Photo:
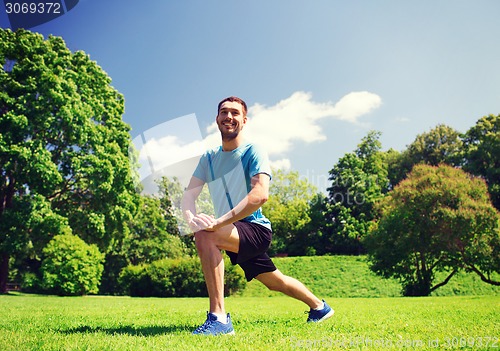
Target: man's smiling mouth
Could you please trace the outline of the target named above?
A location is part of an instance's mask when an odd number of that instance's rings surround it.
[[[234,128],[236,125],[236,123],[228,122],[224,122],[221,124],[228,128],[232,128],[230,127]]]

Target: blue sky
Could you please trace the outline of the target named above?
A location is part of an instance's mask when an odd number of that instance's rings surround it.
[[[500,27],[498,21],[500,2],[495,0],[399,1],[394,0],[312,1],[181,1],[81,0],[77,6],[61,17],[31,29],[42,34],[62,36],[71,50],[83,50],[105,70],[113,80],[113,86],[125,96],[126,112],[123,119],[132,126],[131,137],[136,138],[166,122],[195,114],[198,123],[175,123],[175,137],[155,141],[162,147],[174,147],[178,156],[184,146],[191,148],[192,138],[218,142],[212,125],[218,101],[229,95],[237,95],[246,100],[250,108],[249,134],[269,150],[271,162],[296,171],[321,188],[327,185],[327,173],[343,154],[352,151],[369,130],[381,130],[383,149],[402,150],[420,134],[442,123],[464,132],[485,114],[500,114]],[[10,26],[3,10],[0,20],[1,27]]]

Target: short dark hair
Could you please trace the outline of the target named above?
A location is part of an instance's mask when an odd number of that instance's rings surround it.
[[[243,111],[244,115],[247,115],[247,106],[245,102],[240,98],[235,96],[232,96],[228,97],[219,102],[217,114],[218,114],[223,103],[228,101],[231,102],[235,102],[240,103],[243,107]]]

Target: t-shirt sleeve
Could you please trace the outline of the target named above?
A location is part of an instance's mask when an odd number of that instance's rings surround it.
[[[271,179],[272,175],[272,172],[268,156],[266,151],[261,147],[257,145],[252,145],[250,152],[249,173],[250,177],[263,173],[268,175]]]
[[[206,153],[201,156],[197,166],[193,174],[193,176],[205,182],[206,184],[208,181],[207,173],[208,171],[208,158],[207,153]]]

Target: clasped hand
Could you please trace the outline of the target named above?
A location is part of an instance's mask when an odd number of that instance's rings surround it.
[[[202,213],[201,213],[194,216],[190,219],[188,223],[191,230],[195,233],[202,230],[209,231],[214,231],[216,230],[215,225],[216,227],[217,222],[214,216],[209,215]]]

